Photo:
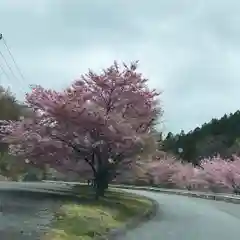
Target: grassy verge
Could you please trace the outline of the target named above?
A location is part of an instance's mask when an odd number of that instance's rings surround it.
[[[95,201],[92,196],[93,194],[91,190],[88,186],[81,186],[78,190],[80,198],[78,202],[69,201],[64,203],[56,214],[51,231],[46,236],[45,240],[90,240],[97,236],[105,235],[110,229],[117,228],[124,224],[129,219],[143,212],[152,206],[152,204],[148,199],[140,197],[120,191],[113,190],[106,193],[106,197],[98,201]]]

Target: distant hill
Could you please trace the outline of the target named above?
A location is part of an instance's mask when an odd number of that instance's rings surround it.
[[[201,158],[210,157],[219,154],[225,158],[229,157],[233,154],[240,155],[240,112],[239,110],[234,113],[228,114],[230,115],[225,114],[221,119],[215,119],[215,118],[199,127],[185,134],[183,130],[178,134],[173,135],[170,131],[164,140],[163,140],[161,149],[164,151],[170,152],[174,154],[183,160],[197,164]],[[182,152],[179,152],[179,148],[183,150]]]

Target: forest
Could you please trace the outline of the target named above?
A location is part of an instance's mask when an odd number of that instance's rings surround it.
[[[240,112],[239,110],[234,113],[228,115],[226,114],[218,120],[214,118],[210,121],[195,129],[187,133],[182,130],[180,133],[176,134],[169,132],[165,138],[161,140],[161,134],[159,139],[161,143],[159,145],[159,149],[173,154],[183,161],[189,162],[195,165],[198,165],[200,160],[204,158],[208,158],[213,157],[219,155],[223,158],[231,158],[232,154],[239,155],[240,153]]]

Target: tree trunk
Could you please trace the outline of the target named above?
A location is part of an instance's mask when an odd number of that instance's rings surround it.
[[[100,197],[104,197],[105,193],[105,192],[108,188],[109,182],[109,174],[107,170],[102,170],[97,172],[94,180],[95,196],[95,197],[97,201]]]

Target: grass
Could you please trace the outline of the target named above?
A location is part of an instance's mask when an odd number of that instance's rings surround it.
[[[120,191],[113,190],[107,192],[105,197],[97,201],[92,198],[93,194],[91,190],[88,186],[82,186],[78,190],[81,199],[77,202],[69,201],[64,203],[56,214],[51,231],[46,236],[45,240],[91,240],[95,237],[104,235],[111,229],[117,228],[123,225],[129,219],[145,211],[153,205],[148,199]]]

